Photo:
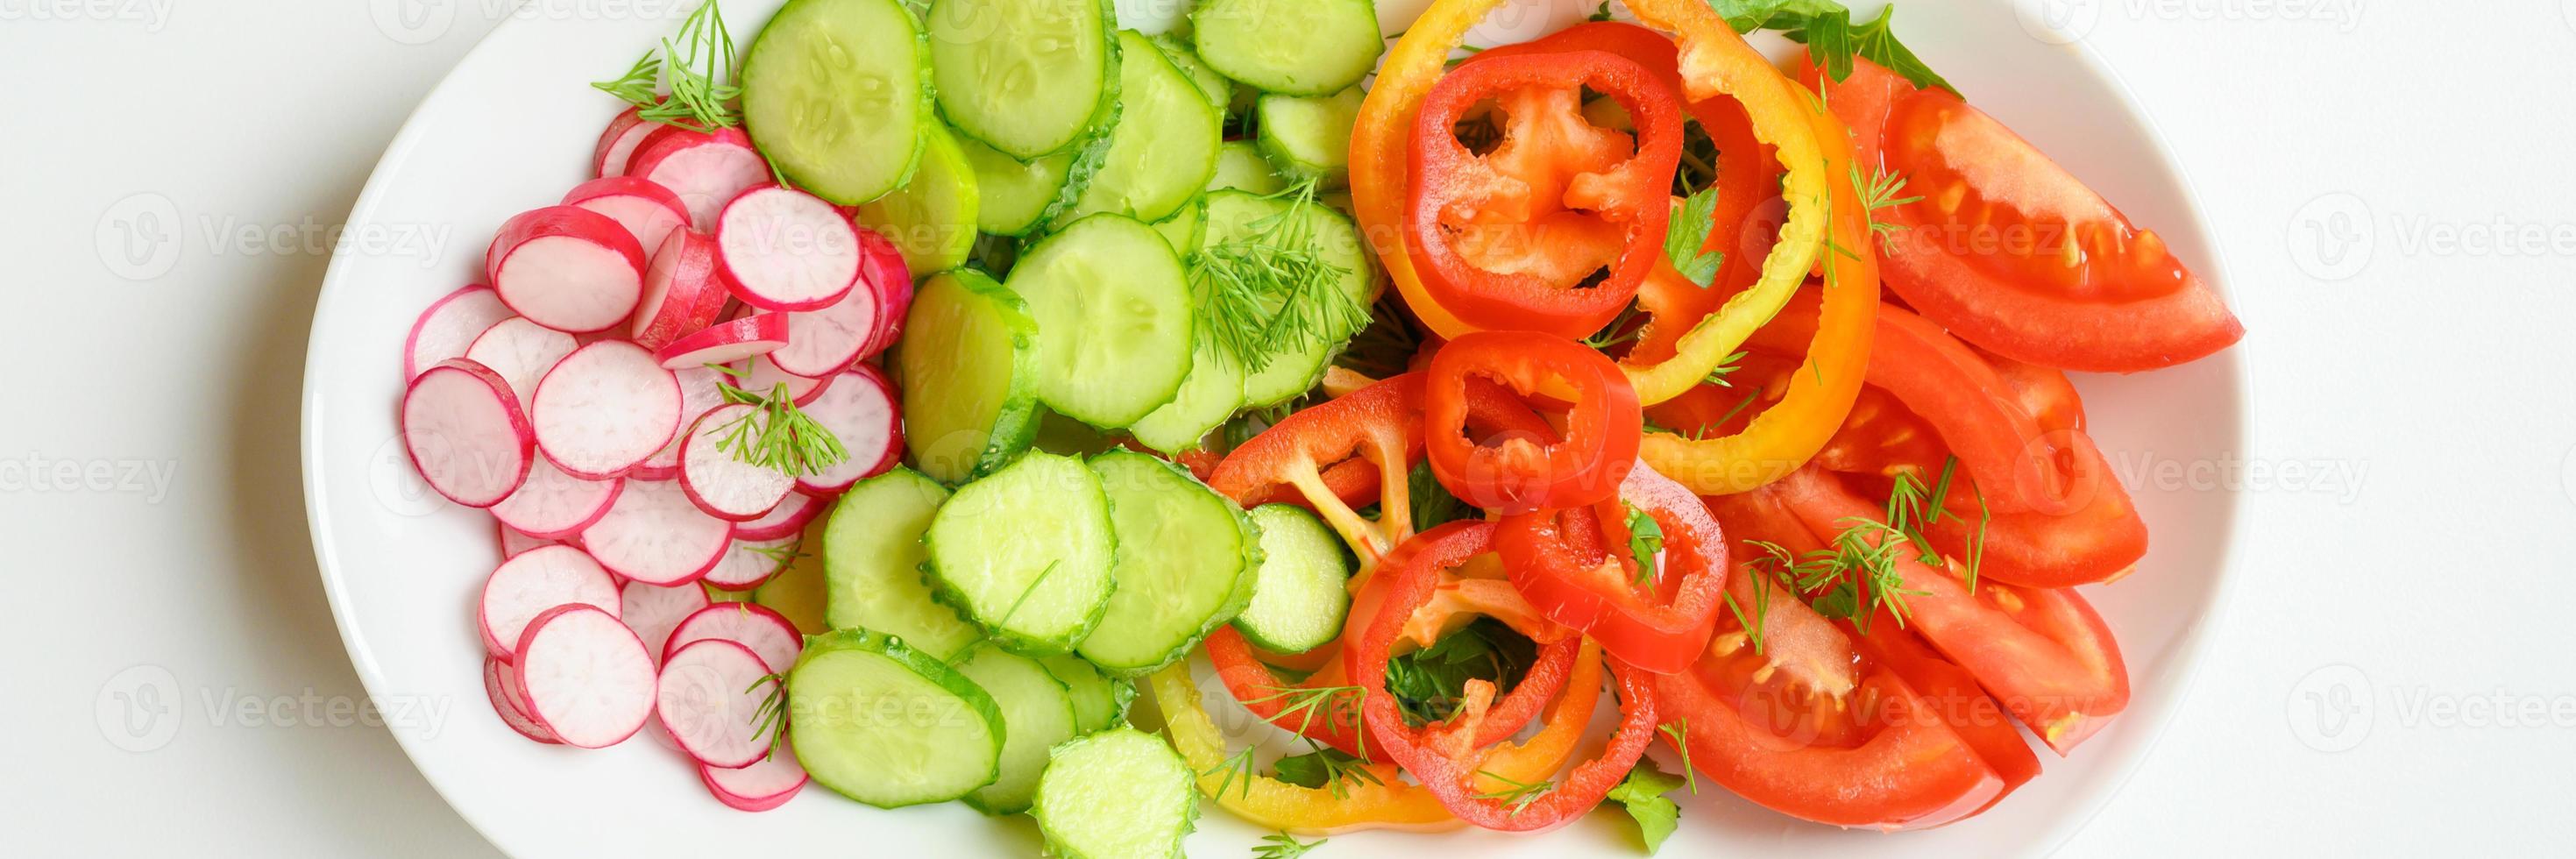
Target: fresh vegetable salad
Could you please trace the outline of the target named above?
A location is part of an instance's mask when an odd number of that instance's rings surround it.
[[[1030,814],[1058,856],[1171,856],[1208,808],[1275,831],[1261,855],[1283,859],[1354,829],[1553,829],[1605,805],[1628,814],[1650,853],[1698,806],[1737,798],[1816,824],[1896,830],[1942,826],[2007,801],[2053,757],[2077,754],[2129,701],[2119,644],[2077,587],[2119,578],[2145,555],[2148,530],[2093,441],[2068,371],[2141,373],[2208,356],[2243,334],[2214,292],[2158,239],[1982,110],[1898,38],[1891,11],[1864,22],[1829,0],[1630,0],[1530,43],[1474,51],[1460,41],[1501,0],[1438,0],[1402,33],[1383,35],[1369,0],[1200,0],[1187,16],[1139,33],[1104,0],[791,0],[740,47],[713,1],[601,91],[630,105],[600,134],[586,183],[497,227],[480,282],[432,303],[404,343],[403,439],[429,484],[496,519],[503,555],[475,605],[487,688],[499,719],[536,742],[595,749],[646,734],[693,767],[716,802],[760,812],[814,785],[876,808],[961,801],[992,816]],[[1268,725],[1268,741],[1233,746],[1208,702]],[[1746,45],[1757,29],[1804,44],[1786,68]]]

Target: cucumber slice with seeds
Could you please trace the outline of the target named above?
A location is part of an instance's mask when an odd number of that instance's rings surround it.
[[[1031,451],[997,472],[958,489],[934,516],[924,537],[934,594],[1011,649],[1034,656],[1069,652],[1096,628],[1114,585],[1112,574],[1117,554],[1108,501],[1095,474],[1078,459]]]
[[[1166,33],[1152,37],[1151,41],[1202,93],[1215,108],[1222,112],[1228,109],[1233,99],[1234,83],[1208,66],[1198,57],[1194,48],[1186,39]]]
[[[826,622],[833,629],[863,628],[898,637],[913,648],[946,660],[983,637],[982,631],[933,598],[920,570],[927,557],[921,540],[938,508],[950,494],[940,483],[908,468],[898,467],[852,486],[839,500],[825,526],[822,539]]]
[[[924,148],[913,176],[902,187],[859,207],[854,220],[886,237],[897,248],[910,271],[927,273],[947,270],[966,263],[976,241],[980,193],[976,171],[946,127],[933,124],[923,130]]]
[[[1365,94],[1356,86],[1328,96],[1306,97],[1265,93],[1256,103],[1258,144],[1261,152],[1282,176],[1317,179],[1319,188],[1332,189],[1347,184],[1350,135]]]
[[[978,198],[976,225],[984,233],[1009,236],[1023,235],[1036,225],[1067,182],[1076,154],[1062,151],[1023,162],[971,138],[961,138],[957,144],[975,173]]]
[[[1052,216],[1058,226],[1096,212],[1115,212],[1149,222],[1164,219],[1201,191],[1213,170],[1222,132],[1222,112],[1210,104],[1193,83],[1142,35],[1120,31],[1120,111],[1098,169],[1069,209]]]
[[[1132,218],[1102,213],[1081,220],[1031,247],[1012,269],[1006,286],[1025,301],[1038,327],[1037,391],[1040,398],[1059,413],[1101,428],[1126,427],[1174,398],[1191,367],[1192,328],[1190,289],[1178,257],[1159,233]]]
[[[1258,195],[1265,195],[1277,192],[1286,187],[1286,182],[1262,153],[1257,144],[1251,141],[1228,141],[1220,148],[1218,166],[1207,187],[1210,192],[1227,189],[1237,189]]]
[[[1036,661],[991,647],[980,648],[956,665],[957,670],[987,692],[996,702],[1007,731],[995,781],[966,795],[967,804],[991,816],[1015,814],[1028,810],[1038,780],[1047,763],[1051,748],[1076,736],[1076,715],[1067,687]]]
[[[1244,384],[1245,404],[1253,408],[1266,407],[1291,399],[1310,390],[1353,332],[1331,332],[1334,336],[1300,352],[1274,356],[1266,366],[1248,372]],[[1356,226],[1343,214],[1320,202],[1302,207],[1314,246],[1327,261],[1346,270],[1341,288],[1363,307],[1370,301],[1374,275],[1370,253],[1363,244]],[[1297,207],[1293,200],[1228,190],[1208,194],[1208,222],[1202,247],[1255,239],[1272,218],[1281,217]]]
[[[957,799],[995,780],[1004,743],[1003,721],[995,701],[979,686],[944,663],[887,636],[863,630],[841,630],[810,638],[788,678],[789,733],[799,761],[815,782],[867,805],[890,808]]]
[[[1223,356],[1210,338],[1201,337],[1197,344],[1192,367],[1173,401],[1162,406],[1135,423],[1129,430],[1136,440],[1157,451],[1170,455],[1200,448],[1206,436],[1233,416],[1244,403],[1244,375],[1240,363]]]
[[[1266,92],[1306,95],[1328,95],[1359,83],[1374,66],[1384,46],[1372,0],[1206,0],[1193,12],[1194,46],[1202,59],[1222,75]]]
[[[868,202],[898,187],[912,175],[924,142],[923,131],[936,122],[930,85],[930,48],[909,11],[897,0],[792,0],[776,13],[745,53],[741,71],[741,106],[747,133],[775,167],[797,187],[837,204],[852,205]]]
[[[917,290],[893,364],[902,395],[903,427],[913,466],[934,479],[953,484],[997,467],[1028,446],[1036,428],[1037,369],[1035,363],[1038,330],[1019,297],[976,270],[958,269],[932,276]]]
[[[1079,647],[1079,654],[1109,674],[1130,677],[1152,672],[1182,658],[1200,639],[1238,614],[1250,597],[1251,533],[1240,509],[1170,462],[1145,454],[1121,449],[1093,457],[1089,464],[1110,499],[1111,520],[1120,548],[1112,573],[1115,583],[1100,625]]]
[[[956,128],[1015,158],[1028,159],[1070,148],[1082,140],[1118,101],[1118,48],[1111,34],[1114,18],[1109,0],[934,0],[926,13],[929,67],[936,86],[939,109]]]
[[[1351,569],[1339,539],[1309,512],[1288,504],[1267,504],[1250,511],[1247,518],[1259,529],[1259,558],[1250,603],[1232,623],[1249,641],[1265,649],[1281,653],[1302,653],[1337,639],[1341,634],[1351,600],[1346,588]]]
[[[1197,814],[1197,794],[1190,768],[1171,747],[1159,738],[1127,727],[1098,733],[1057,746],[1039,782],[1033,813],[1054,855],[1075,859],[1153,859],[1183,856],[1183,839],[1194,827]]]
[[[1124,724],[1127,708],[1137,693],[1135,685],[1129,682],[1113,680],[1090,663],[1073,654],[1045,657],[1041,662],[1053,676],[1067,687],[1074,708],[1077,733],[1085,735]]]

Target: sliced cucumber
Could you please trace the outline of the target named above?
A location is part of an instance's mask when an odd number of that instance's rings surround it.
[[[966,795],[967,804],[991,815],[1017,814],[1029,809],[1038,778],[1048,763],[1049,751],[1056,745],[1077,736],[1076,714],[1066,686],[1036,661],[987,646],[957,664],[956,668],[993,697],[1003,718],[1006,735],[995,781]]]
[[[1038,331],[1019,296],[974,269],[957,269],[931,276],[917,291],[894,363],[902,398],[904,430],[913,465],[931,477],[952,484],[996,467],[1027,447],[1035,428],[1038,373],[1035,362]]]
[[[1267,92],[1306,95],[1330,94],[1357,84],[1372,69],[1384,47],[1372,0],[1206,0],[1193,12],[1194,45],[1202,59],[1224,76]]]
[[[1103,213],[1082,219],[1030,248],[1013,267],[1007,286],[1025,301],[1038,327],[1037,391],[1040,398],[1060,413],[1100,428],[1126,427],[1174,398],[1191,366],[1192,326],[1189,289],[1180,261],[1159,233],[1132,218]]]
[[[1075,859],[1153,859],[1182,856],[1182,840],[1194,828],[1197,815],[1197,794],[1190,768],[1165,741],[1127,727],[1094,734],[1057,746],[1039,783],[1032,812],[1055,855]]]
[[[935,514],[925,536],[930,576],[937,597],[1014,650],[1037,655],[1071,652],[1097,625],[1114,586],[1112,571],[1118,553],[1107,500],[1094,473],[1078,459],[1031,451],[995,473],[960,488]]]
[[[1069,148],[1084,138],[1118,99],[1118,47],[1111,35],[1114,17],[1109,0],[934,0],[928,8],[929,62],[941,111],[958,129],[1017,159],[1029,159]]]
[[[1365,94],[1356,85],[1331,95],[1309,97],[1267,93],[1257,100],[1257,137],[1260,150],[1281,174],[1298,179],[1315,178],[1321,188],[1340,188],[1347,182],[1351,133]]]
[[[938,508],[950,495],[938,482],[908,468],[898,467],[852,486],[840,499],[825,526],[822,539],[825,621],[834,629],[862,628],[899,638],[915,649],[946,660],[983,636],[979,629],[933,598],[920,570],[928,555],[920,542]]]
[[[1185,260],[1190,253],[1195,250],[1203,234],[1205,223],[1205,207],[1204,198],[1194,198],[1169,217],[1151,225],[1167,242],[1177,256]]]
[[[1135,684],[1111,679],[1090,663],[1074,655],[1047,656],[1042,662],[1053,676],[1067,687],[1075,713],[1077,733],[1085,735],[1124,724],[1126,710],[1136,694]]]
[[[936,123],[930,80],[930,45],[899,0],[791,0],[773,17],[745,53],[741,74],[741,104],[746,130],[762,153],[796,186],[837,204],[852,205],[868,202],[906,183],[924,146],[924,130]]]
[[[1359,232],[1346,215],[1320,203],[1299,207],[1290,199],[1230,190],[1208,194],[1208,223],[1202,247],[1255,239],[1275,218],[1286,217],[1294,209],[1307,219],[1313,245],[1327,261],[1346,270],[1341,288],[1364,307],[1369,301],[1374,277],[1370,255],[1362,243]],[[1311,389],[1352,332],[1331,332],[1332,337],[1300,352],[1274,356],[1267,365],[1247,373],[1244,384],[1245,405],[1264,408],[1290,399]]]
[[[1209,104],[1194,84],[1142,35],[1120,31],[1120,110],[1098,169],[1069,209],[1052,216],[1058,226],[1097,212],[1115,212],[1149,222],[1163,219],[1200,192],[1212,173],[1222,132],[1222,111]]]
[[[1208,66],[1198,57],[1194,48],[1185,38],[1166,33],[1152,37],[1151,41],[1201,92],[1213,107],[1222,112],[1228,109],[1233,99],[1234,83]]]
[[[922,131],[925,143],[918,167],[905,185],[858,208],[856,220],[887,238],[898,249],[910,271],[927,273],[947,270],[966,263],[978,234],[979,189],[977,173],[945,126],[931,124]]]
[[[1233,618],[1250,598],[1250,528],[1239,508],[1172,463],[1143,453],[1121,450],[1094,456],[1090,462],[1110,500],[1112,522],[1120,547],[1113,573],[1115,584],[1099,628],[1080,644],[1079,654],[1112,676],[1134,676],[1152,672],[1182,658],[1204,636]]]
[[[1278,192],[1287,184],[1253,141],[1229,141],[1221,145],[1217,170],[1208,183],[1207,190],[1239,189],[1257,195],[1265,195]]]
[[[1244,374],[1239,363],[1221,354],[1212,339],[1201,337],[1197,343],[1193,366],[1173,401],[1156,409],[1129,428],[1136,440],[1155,450],[1168,454],[1198,449],[1207,435],[1234,415],[1244,403]]]
[[[887,809],[957,799],[995,780],[1004,744],[1003,721],[994,699],[976,684],[937,659],[883,635],[862,630],[842,630],[809,639],[787,681],[790,736],[800,762],[815,782],[860,802]]]
[[[958,140],[961,152],[975,173],[978,199],[976,227],[986,234],[1020,236],[1036,224],[1066,183],[1075,159],[1075,153],[1065,152],[1052,153],[1023,162],[969,137]]]
[[[1341,542],[1313,515],[1293,505],[1267,504],[1250,511],[1247,518],[1258,528],[1260,556],[1250,603],[1232,623],[1248,640],[1267,650],[1282,653],[1302,653],[1339,638],[1351,602],[1346,588],[1350,570]]]
[[[1081,422],[1043,408],[1033,448],[1050,453],[1087,458],[1092,455],[1120,447],[1121,440]]]

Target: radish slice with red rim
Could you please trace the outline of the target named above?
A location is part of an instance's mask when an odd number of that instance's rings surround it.
[[[724,557],[702,580],[706,585],[729,591],[746,591],[758,587],[784,570],[792,561],[801,543],[801,534],[764,540],[735,540]]]
[[[759,313],[720,323],[679,338],[655,353],[660,365],[668,369],[715,364],[727,364],[775,351],[787,345],[790,337],[790,327],[785,314]]]
[[[621,619],[638,635],[658,664],[670,635],[680,622],[711,603],[705,590],[694,584],[667,587],[629,580],[620,587]]]
[[[871,331],[861,357],[882,353],[899,339],[914,293],[913,276],[896,246],[880,234],[861,228],[861,248],[863,259],[862,277],[870,286],[876,300],[876,310]]]
[[[762,408],[740,403],[721,406],[702,415],[692,424],[682,444],[680,483],[693,502],[710,515],[733,522],[756,520],[778,505],[798,483],[794,476],[776,468],[744,461],[739,454],[767,430],[768,419]]]
[[[885,472],[899,459],[902,446],[899,405],[885,376],[874,367],[862,364],[841,374],[815,403],[800,408],[807,416],[836,436],[849,456],[845,460],[815,473],[797,476],[799,490],[834,496],[858,481]]]
[[[749,602],[726,602],[712,604],[685,619],[674,630],[665,646],[666,657],[693,642],[710,638],[728,640],[746,646],[774,671],[782,672],[793,666],[801,649],[803,636],[787,618],[770,608]]]
[[[508,498],[490,508],[492,515],[506,527],[538,539],[559,539],[573,536],[603,516],[622,488],[623,479],[587,480],[566,474],[541,458],[532,464],[526,479]]]
[[[781,738],[766,757],[746,767],[727,769],[700,764],[698,772],[712,795],[728,807],[747,812],[760,812],[776,808],[795,796],[811,780],[795,756],[791,742]]]
[[[679,197],[660,185],[634,176],[615,176],[594,179],[577,186],[568,193],[560,204],[586,209],[609,217],[627,229],[645,252],[653,251],[674,231],[686,229],[691,221],[690,211]]]
[[[528,715],[524,704],[519,701],[515,671],[509,664],[496,658],[487,657],[484,666],[484,681],[486,692],[494,710],[507,727],[527,738],[543,744],[561,744],[551,732]]]
[[[596,144],[592,160],[594,176],[603,177],[624,175],[634,152],[639,143],[663,126],[641,119],[639,107],[629,107],[611,120]]]
[[[684,399],[678,379],[643,349],[625,341],[605,340],[583,346],[556,364],[538,384],[530,413],[537,444],[549,460],[571,475],[596,479],[617,476],[648,459],[675,436],[681,424]]]
[[[730,543],[731,523],[703,513],[674,482],[655,482],[630,479],[606,514],[582,532],[582,544],[603,567],[621,576],[661,587],[693,583],[720,560]]]
[[[799,534],[813,519],[829,508],[828,504],[801,493],[791,493],[769,512],[757,519],[734,526],[733,535],[737,541],[756,541],[771,540]]]
[[[479,601],[478,621],[486,649],[494,656],[515,662],[514,649],[531,620],[548,610],[569,603],[596,606],[613,616],[621,610],[618,586],[605,569],[581,550],[564,545],[535,549],[501,562],[488,577]]]
[[[475,338],[465,353],[466,357],[492,370],[507,382],[523,410],[529,409],[536,386],[546,372],[579,347],[577,339],[519,316],[499,321]]]
[[[529,623],[518,644],[517,677],[528,715],[568,746],[600,748],[617,744],[636,733],[653,713],[658,690],[656,667],[637,636],[610,613],[595,606],[577,604],[554,607]]]
[[[497,523],[498,539],[501,557],[506,560],[517,556],[533,549],[556,545],[570,545],[569,540],[540,538],[526,534],[503,523]]]
[[[408,457],[425,482],[447,499],[468,507],[485,508],[504,500],[521,484],[534,458],[534,433],[507,382],[491,370],[468,359],[450,359],[422,373],[408,386],[400,407],[400,431]]]
[[[739,375],[735,384],[744,391],[769,396],[778,384],[786,383],[791,401],[800,407],[811,404],[828,386],[834,373],[820,377],[809,377],[790,373],[778,367],[769,355],[762,355],[732,365]]]
[[[784,371],[809,378],[829,378],[868,354],[883,314],[877,290],[872,288],[856,289],[836,304],[814,311],[789,313],[788,343],[768,356]]]
[[[724,404],[720,386],[727,378],[723,371],[705,366],[694,366],[673,370],[683,392],[683,426],[691,423],[708,411]],[[654,481],[673,480],[679,476],[681,444],[686,439],[686,434],[675,434],[672,440],[629,474],[631,478]]]
[[[665,657],[659,674],[655,713],[683,752],[703,765],[738,769],[756,762],[769,750],[764,722],[759,716],[765,699],[781,693],[769,667],[745,645],[724,639],[703,639],[672,651]]]
[[[417,318],[406,339],[402,370],[404,380],[409,381],[425,369],[452,358],[465,357],[472,342],[482,333],[499,322],[515,315],[491,288],[476,285],[462,288],[435,301]]]
[[[719,212],[725,205],[750,188],[775,181],[767,161],[757,152],[745,131],[735,128],[719,128],[707,133],[664,124],[642,140],[636,148],[626,173],[657,183],[677,195],[689,209],[693,228],[713,232]]]
[[[673,230],[654,250],[630,332],[637,345],[657,351],[683,336],[716,324],[731,296],[717,276],[713,238],[687,230]]]
[[[720,264],[737,298],[755,307],[776,311],[805,311],[832,306],[853,293],[860,280],[862,264],[857,227],[832,204],[801,191],[770,185],[747,190],[724,206],[715,229]]]
[[[575,334],[604,331],[626,320],[639,302],[646,263],[643,247],[626,228],[607,216],[575,206],[554,206],[523,213],[505,222],[487,251],[485,274],[500,297],[514,312],[552,329]]]

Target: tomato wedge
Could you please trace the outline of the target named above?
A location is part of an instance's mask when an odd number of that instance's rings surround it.
[[[1427,455],[1440,482],[1462,500],[1506,515],[1587,505],[1612,496],[1636,459],[1642,431],[1642,412],[1634,388],[1609,358],[1570,339],[1531,332],[1490,331],[1465,334],[1440,348],[1425,374]],[[1566,425],[1560,439],[1552,435],[1534,438],[1514,434],[1483,444],[1466,436],[1473,381],[1482,378],[1505,386],[1522,397],[1565,404]]]
[[[1684,487],[1639,462],[1626,476],[1616,497],[1591,507],[1508,516],[1499,522],[1495,542],[1515,587],[1547,618],[1591,635],[1613,656],[1652,673],[1676,673],[1694,662],[1711,637],[1727,583],[1728,557],[1723,534],[1704,504]],[[1655,569],[1638,571],[1627,523],[1630,508],[1651,519],[1658,535],[1647,557],[1662,556]]]
[[[2117,208],[1993,118],[1940,88],[1917,89],[1892,71],[1858,58],[1848,79],[1828,84],[1810,63],[1801,72],[1810,85],[1824,84],[1829,106],[1851,127],[1864,166],[1906,178],[1903,196],[1919,199],[1882,208],[1878,217],[1895,228],[1882,245],[1886,283],[1910,305],[1972,344],[2018,360],[2069,370],[2136,373],[2202,358],[2242,339],[2243,327],[2210,287],[2176,258],[2155,232],[2136,228]]]

